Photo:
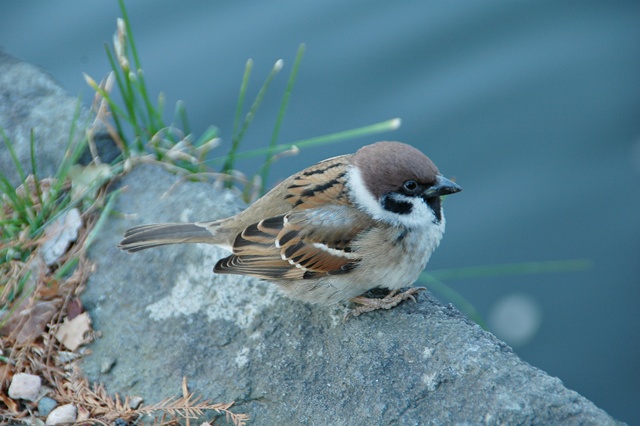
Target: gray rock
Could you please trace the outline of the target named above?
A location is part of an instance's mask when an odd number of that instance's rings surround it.
[[[139,216],[112,215],[89,254],[98,267],[90,279],[83,300],[102,336],[91,347],[95,355],[85,359],[84,368],[91,379],[105,382],[110,392],[142,395],[149,404],[180,393],[181,377],[187,376],[191,389],[216,402],[236,401],[235,411],[250,414],[256,424],[497,424],[614,424],[618,423],[579,394],[564,387],[561,381],[522,361],[505,344],[470,321],[451,306],[444,306],[425,292],[419,296],[418,303],[406,302],[391,311],[377,311],[342,323],[343,307],[326,308],[311,306],[280,297],[271,284],[243,277],[212,275],[212,266],[225,253],[206,245],[169,246],[127,255],[115,248],[125,228],[141,223],[213,219],[232,214],[241,208],[232,192],[216,192],[208,184],[185,182],[173,187],[177,179],[156,166],[135,167],[119,184],[127,189],[119,196],[115,210],[127,215],[135,213]],[[105,356],[119,359],[109,375],[100,375],[100,360]]]
[[[112,357],[103,357],[103,358],[100,365],[100,373],[102,374],[106,374],[110,372],[111,370],[115,365],[117,361],[117,359]]]
[[[61,162],[64,154],[64,148],[67,144],[73,119],[79,99],[70,97],[51,77],[33,65],[18,60],[0,51],[0,125],[13,145],[22,166],[25,170],[31,170],[30,161],[30,144],[31,132],[33,128],[38,156],[38,166],[43,176],[53,176]],[[12,171],[16,168],[9,156],[3,154],[0,158],[0,169],[4,171]],[[19,183],[18,174],[11,174],[11,181],[15,186]],[[2,140],[3,151],[7,151]]]
[[[37,399],[41,386],[42,381],[39,376],[25,373],[19,373],[14,375],[8,390],[9,397],[13,399],[21,399],[29,401],[34,401]]]
[[[45,417],[48,416],[51,411],[57,406],[57,402],[53,399],[48,397],[42,397],[38,402],[38,412],[39,416]]]
[[[75,422],[77,415],[77,407],[71,404],[67,404],[58,407],[51,411],[49,415],[47,416],[45,424],[48,425],[52,425],[65,424]]]
[[[132,409],[136,409],[139,408],[144,401],[142,397],[138,396],[134,396],[130,398],[129,404]]]
[[[30,151],[31,132],[33,129],[37,166],[40,177],[54,176],[61,163],[72,132],[72,128],[79,103],[78,98],[69,96],[49,75],[33,65],[21,61],[5,53],[0,50],[0,127],[13,145],[22,167],[27,174],[31,172]],[[19,185],[20,181],[16,168],[2,137],[0,135],[0,171],[7,176],[14,186]],[[114,143],[102,128],[96,131],[95,142],[103,161],[110,162],[117,154]],[[86,108],[82,108],[75,124],[74,143],[85,134],[84,129],[89,124],[89,115]],[[84,165],[92,159],[85,150]]]

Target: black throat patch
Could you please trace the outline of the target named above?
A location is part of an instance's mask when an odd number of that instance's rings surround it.
[[[441,199],[440,195],[435,197],[425,198],[424,199],[427,204],[431,209],[435,215],[436,219],[435,223],[438,223],[442,221],[442,214]]]
[[[399,200],[394,197],[392,192],[383,196],[381,202],[382,207],[386,210],[394,213],[404,215],[412,213],[413,205],[411,202]]]

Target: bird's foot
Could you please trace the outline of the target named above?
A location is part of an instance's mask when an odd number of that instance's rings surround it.
[[[416,302],[414,295],[422,291],[427,289],[423,287],[411,287],[411,288],[401,293],[397,290],[392,290],[389,294],[382,298],[372,298],[364,296],[357,296],[350,301],[360,305],[348,311],[344,318],[345,320],[351,317],[355,317],[367,312],[369,312],[381,309],[390,309],[396,306],[405,300],[410,299]]]

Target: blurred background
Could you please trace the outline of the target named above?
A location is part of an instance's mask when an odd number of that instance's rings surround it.
[[[151,93],[165,92],[169,112],[176,101],[185,100],[192,130],[199,135],[211,124],[218,126],[225,143],[218,156],[228,149],[239,88],[247,58],[255,60],[248,103],[277,59],[286,62],[245,139],[244,149],[263,146],[269,141],[281,99],[299,42],[307,47],[278,142],[286,143],[400,117],[403,125],[394,132],[304,151],[297,157],[282,158],[271,171],[271,184],[320,159],[349,152],[378,139],[402,140],[419,148],[432,158],[446,177],[454,177],[465,191],[446,200],[447,234],[427,268],[431,270],[535,261],[589,260],[590,268],[572,272],[466,278],[445,282],[472,303],[496,334],[507,341],[524,360],[556,377],[620,420],[640,425],[640,82],[640,3],[636,1],[519,1],[414,2],[328,1],[231,2],[141,0],[127,3],[135,38]],[[91,2],[70,0],[59,2],[3,2],[0,13],[0,48],[45,69],[73,95],[80,94],[87,106],[94,96],[82,77],[83,71],[99,81],[110,70],[102,45],[111,41],[119,11],[116,1]],[[238,168],[250,174],[262,163],[257,160],[238,163]]]

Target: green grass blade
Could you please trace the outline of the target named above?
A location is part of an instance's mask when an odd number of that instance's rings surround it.
[[[245,68],[242,79],[234,118],[233,129],[233,139],[235,140],[240,131],[240,129],[242,118],[242,112],[250,77],[253,67],[253,61],[250,57],[245,64]]]
[[[242,152],[235,155],[235,159],[240,159],[251,158],[264,155],[268,152],[276,154],[296,148],[305,148],[339,142],[353,138],[367,136],[379,133],[395,130],[400,126],[401,122],[399,118],[392,119],[370,125],[318,137],[301,140],[288,144],[280,144],[273,148],[268,147]],[[217,157],[210,160],[213,163],[225,161],[226,157]]]
[[[124,119],[129,122],[127,114],[124,110],[117,105],[109,93],[98,85],[92,78],[85,74],[85,80],[88,85],[99,94],[102,98],[106,100],[112,113],[112,115],[118,132],[122,137],[123,133],[122,127],[120,123],[120,117],[124,118]],[[121,96],[125,96],[122,92],[124,89],[120,87],[119,77],[117,72],[114,72],[115,78],[120,90]]]
[[[288,82],[285,90],[276,121],[270,142],[269,147],[264,164],[261,169],[261,185],[260,192],[262,196],[265,191],[265,187],[267,180],[274,153],[273,150],[275,149],[283,120],[295,82],[305,49],[305,44],[300,44]]]
[[[242,112],[247,89],[253,65],[253,61],[249,58],[246,63],[241,85],[234,119],[233,128],[231,147],[226,157],[226,160],[222,168],[222,173],[228,173],[232,170],[234,165],[235,155],[239,147],[240,141],[240,129],[242,118]]]
[[[146,108],[146,114],[144,114],[149,121],[148,126],[151,134],[154,134],[161,129],[165,127],[161,114],[154,107],[147,92],[145,79],[134,38],[130,23],[130,20],[123,0],[119,0],[119,3],[126,31],[126,43],[130,49],[134,64],[136,70],[132,70],[137,80],[138,91]]]
[[[98,219],[96,223],[90,233],[85,240],[84,245],[84,250],[88,249],[94,241],[98,234],[104,226],[107,219],[113,210],[115,204],[115,200],[122,190],[121,188],[109,194],[108,197],[107,202]]]
[[[105,50],[111,69],[115,76],[119,91],[125,105],[126,106],[131,104],[130,93],[126,89],[125,83],[126,77],[123,70],[119,67],[109,46],[105,43]],[[115,117],[116,113],[125,118],[129,121],[129,118],[126,112],[120,108],[106,92],[101,90],[100,93],[105,99],[108,99],[110,107],[114,113]],[[98,90],[97,84],[94,88],[94,90]]]
[[[135,68],[137,69],[141,68],[140,63],[135,44],[133,38],[130,23],[129,17],[123,0],[119,0],[119,6],[122,14],[122,18],[125,24],[125,28],[127,33],[126,35],[128,42],[128,44],[131,48],[134,61]]]
[[[198,139],[195,143],[195,146],[199,147],[206,143],[211,141],[212,140],[217,138],[219,134],[219,130],[217,127],[213,126],[209,126],[204,132]]]
[[[54,279],[60,279],[67,275],[70,275],[72,270],[76,267],[79,262],[79,258],[75,256],[70,258],[62,265],[58,268],[54,274]]]
[[[162,94],[159,95],[158,104],[158,109],[155,108],[148,98],[144,77],[144,73],[142,69],[138,69],[135,73],[132,70],[128,75],[128,79],[132,92],[132,97],[134,101],[137,119],[142,122],[142,126],[139,126],[141,131],[140,134],[146,139],[150,138],[164,127],[166,127],[161,117],[164,103]],[[143,96],[143,101],[141,103],[138,99]],[[145,95],[148,99],[144,100]]]
[[[8,179],[4,174],[0,173],[0,191],[9,201],[11,207],[14,211],[18,213],[19,217],[24,218],[29,218],[28,210],[25,205],[21,198],[14,187]],[[16,223],[13,219],[11,222]]]
[[[16,154],[14,149],[13,144],[9,139],[4,130],[4,129],[0,128],[0,133],[1,133],[6,146],[9,152],[16,169],[20,177],[20,181],[24,184],[26,183],[26,175],[22,166]]]
[[[30,152],[31,172],[33,176],[34,187],[36,192],[37,199],[41,207],[45,205],[46,203],[43,197],[42,189],[40,183],[38,176],[37,169],[37,163],[35,155],[35,134],[33,129],[31,129],[30,136]],[[42,222],[44,213],[42,207],[37,215],[36,222]]]
[[[76,141],[77,122],[80,118],[81,108],[80,98],[77,103],[71,123],[64,156],[60,166],[57,171],[55,176],[56,178],[56,183],[59,189],[63,186],[69,170],[72,165],[77,163],[85,147],[86,138],[81,138]]]
[[[35,155],[35,135],[33,127],[30,132],[30,158],[31,172],[35,179],[36,177],[37,179],[37,163]]]
[[[188,118],[186,111],[186,104],[182,101],[177,101],[174,121],[179,121],[182,129],[185,135],[191,135],[191,130]]]
[[[17,212],[24,222],[29,225],[31,229],[37,226],[37,219],[32,208],[33,202],[30,195],[29,186],[27,182],[27,177],[14,149],[13,143],[9,139],[4,130],[0,127],[0,132],[4,140],[6,146],[9,152],[24,189],[25,195],[21,196],[16,190],[9,180],[5,175],[0,173],[0,181],[4,188],[2,191],[11,202],[13,210]]]
[[[488,330],[488,328],[483,318],[472,304],[460,294],[445,284],[430,273],[424,272],[419,277],[418,282],[425,285],[432,291],[438,293],[450,301],[468,317],[482,327],[483,329]]]
[[[23,300],[31,294],[29,293],[22,294],[27,282],[32,274],[32,270],[27,270],[24,276],[20,277],[19,281],[15,287],[7,296],[7,300],[10,304],[15,301],[19,298]],[[31,291],[35,290],[35,287],[31,290]],[[17,303],[13,308],[17,307]]]
[[[258,92],[248,112],[245,116],[241,129],[237,136],[237,143],[239,144],[242,140],[251,123],[269,88],[273,80],[282,68],[283,64],[282,60],[275,61],[275,63]]]

